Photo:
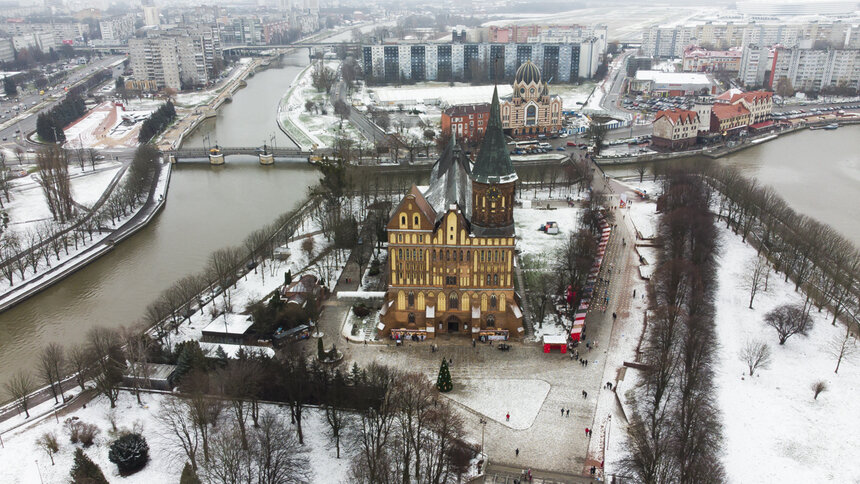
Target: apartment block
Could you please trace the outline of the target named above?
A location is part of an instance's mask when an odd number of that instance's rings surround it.
[[[594,77],[604,52],[605,40],[593,37],[583,41],[562,43],[550,42],[508,43],[409,43],[362,45],[362,61],[365,74],[370,79],[379,82],[394,82],[400,80],[438,80],[442,81],[457,80],[469,81],[485,75],[489,81],[502,81],[512,79],[517,68],[529,60],[539,67],[546,79],[552,79],[556,82],[570,82],[580,78]]]
[[[101,20],[99,23],[102,39],[107,42],[124,43],[134,35],[134,17],[131,15],[124,15]]]
[[[179,90],[197,85],[204,85],[214,80],[221,55],[220,37],[217,28],[200,27],[192,28],[173,29],[168,31],[152,31],[146,38],[129,40],[129,48],[134,81],[147,86],[149,90],[158,90],[168,88]]]
[[[822,49],[795,47],[791,48],[780,48],[774,50],[773,70],[771,81],[774,85],[783,77],[787,79],[795,90],[802,91],[816,91],[829,87],[846,87],[854,89],[860,89],[860,50],[854,49]]]

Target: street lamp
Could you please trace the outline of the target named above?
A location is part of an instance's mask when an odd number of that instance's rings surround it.
[[[482,436],[481,447],[481,451],[482,457],[484,454],[484,433],[487,422],[488,421],[480,417],[479,422],[482,426]]]

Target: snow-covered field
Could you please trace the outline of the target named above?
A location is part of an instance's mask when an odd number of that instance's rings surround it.
[[[455,381],[453,390],[445,395],[470,409],[513,429],[522,430],[531,427],[550,389],[550,384],[543,380],[531,379],[462,379]],[[510,413],[510,420],[505,419]]]
[[[48,221],[52,219],[42,188],[38,181],[38,173],[10,181],[10,188],[11,199],[7,204],[4,196],[4,206],[9,218],[9,230],[21,234],[41,222]],[[120,167],[121,163],[110,161],[97,163],[95,172],[90,168],[88,161],[85,170],[81,171],[79,165],[70,165],[69,170],[73,199],[83,205],[92,205],[104,192]]]
[[[26,432],[17,431],[4,436],[4,448],[0,450],[0,482],[11,484],[54,483],[68,482],[76,445],[70,443],[63,426],[64,419],[75,416],[84,422],[96,425],[101,431],[94,445],[84,451],[102,470],[111,483],[144,484],[178,482],[185,460],[184,454],[173,449],[164,427],[156,418],[165,396],[160,394],[142,394],[143,405],[138,405],[135,396],[128,392],[121,392],[116,410],[111,411],[107,399],[99,396],[87,406],[61,418],[59,423],[50,415],[37,424],[29,424]],[[346,482],[351,452],[342,446],[341,459],[336,459],[335,451],[326,434],[325,415],[312,407],[304,411],[303,432],[306,440],[302,450],[308,456],[313,476],[311,482],[325,484],[337,484]],[[150,461],[142,470],[130,476],[120,477],[116,465],[108,460],[109,444],[113,440],[110,416],[115,418],[119,430],[140,426],[150,448]],[[54,457],[55,465],[51,465],[49,457],[35,445],[36,440],[47,431],[55,433],[59,442],[59,451]],[[291,428],[288,413],[279,407],[263,405],[261,410],[277,412]]]
[[[588,81],[578,85],[552,85],[550,88],[550,93],[559,95],[562,99],[562,105],[564,110],[580,110],[590,94],[595,89],[596,83]]]
[[[521,256],[534,255],[552,259],[568,238],[570,234],[575,233],[578,228],[579,214],[579,209],[575,207],[564,207],[550,210],[515,208],[514,213],[515,227],[518,240],[517,245],[521,252]],[[554,235],[550,235],[538,230],[539,225],[549,221],[558,222],[560,232]]]
[[[82,148],[94,148],[98,149],[111,148],[135,148],[138,144],[138,135],[142,122],[150,115],[154,108],[144,107],[128,110],[122,105],[117,105],[113,102],[104,102],[88,112],[85,116],[63,129],[67,139],[66,147],[75,149]]]
[[[411,85],[378,87],[372,88],[369,93],[371,98],[380,108],[391,107],[396,107],[401,104],[408,107],[420,102],[431,105],[451,105],[477,103],[487,103],[491,102],[494,85],[473,85],[465,83],[457,83],[453,86],[443,82],[424,82]],[[512,86],[505,84],[499,84],[498,89],[500,97],[512,94]]]
[[[794,283],[784,281],[784,276],[772,272],[767,292],[756,296],[753,310],[748,309],[749,291],[743,288],[742,280],[756,254],[754,249],[741,241],[740,237],[721,227],[719,283],[716,305],[717,336],[719,343],[715,381],[718,391],[718,402],[723,415],[725,446],[724,462],[730,482],[860,482],[860,462],[855,451],[860,441],[860,373],[856,362],[843,361],[838,374],[834,373],[837,358],[827,350],[831,341],[844,335],[844,325],[832,326],[828,312],[811,312],[815,325],[808,337],[794,335],[782,347],[778,343],[775,331],[763,322],[764,315],[776,306],[786,303],[803,303],[803,294],[794,291]],[[738,359],[738,352],[748,339],[762,340],[770,344],[772,355],[770,369],[758,370],[753,378],[747,377],[748,368]],[[809,385],[818,380],[824,380],[829,388],[815,400]]]

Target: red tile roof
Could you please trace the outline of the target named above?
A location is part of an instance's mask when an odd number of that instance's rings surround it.
[[[736,89],[731,89],[714,98],[718,101],[726,101],[731,104],[733,104],[742,99],[744,99],[752,103],[772,98],[773,94],[772,92],[762,91],[758,91],[742,92]]]
[[[675,124],[697,123],[697,113],[693,111],[687,110],[672,109],[670,110],[665,110],[659,111],[656,115],[655,120],[665,117],[669,119],[672,124]]]
[[[750,112],[747,108],[740,104],[722,104],[718,103],[713,105],[712,112],[719,120],[730,119],[736,117],[750,114]]]

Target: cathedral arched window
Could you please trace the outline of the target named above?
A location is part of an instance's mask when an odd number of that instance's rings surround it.
[[[436,261],[436,252],[435,250],[431,250],[431,255],[433,263],[434,262]]]
[[[463,252],[461,249],[459,252],[459,261],[463,262]]]
[[[415,297],[414,292],[410,291],[408,294],[408,306],[410,307],[414,307],[415,301]]]
[[[448,306],[450,310],[455,310],[459,309],[459,302],[458,297],[456,292],[452,292],[449,296]]]
[[[491,314],[487,316],[486,321],[488,327],[495,327],[495,316]]]
[[[494,285],[498,285],[499,283],[499,278],[498,274],[495,274],[493,278],[493,283]]]
[[[408,323],[410,324],[414,324],[415,322],[415,314],[413,313],[409,313],[408,316]]]
[[[418,215],[414,215],[413,220],[413,224],[416,229],[419,225],[419,217]]]
[[[466,251],[466,262],[470,262],[470,252],[472,251]]]
[[[446,261],[450,261],[450,251],[448,250],[445,251]]]
[[[403,255],[403,253],[402,249],[398,249],[398,259],[402,259]]]
[[[490,300],[490,308],[494,309],[496,308],[498,304],[498,300],[496,295],[491,295]]]

